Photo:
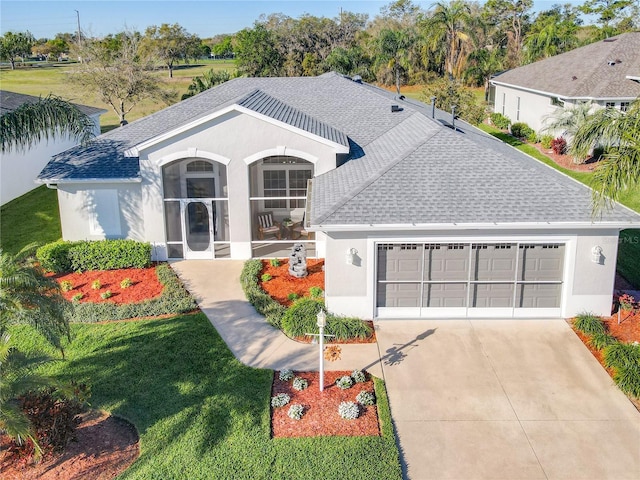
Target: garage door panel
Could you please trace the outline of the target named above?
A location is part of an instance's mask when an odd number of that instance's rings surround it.
[[[377,298],[377,307],[420,307],[421,284],[417,283],[381,283],[378,285]]]
[[[521,245],[519,249],[519,263],[521,266],[519,274],[519,280],[530,281],[561,281],[563,277],[564,259],[564,245],[548,244],[543,245]]]
[[[560,307],[561,301],[562,284],[526,284],[518,286],[518,293],[517,306],[521,308],[556,308]]]
[[[462,284],[425,284],[423,291],[423,307],[430,307],[439,308],[448,307],[465,307],[467,302],[468,293],[467,292],[467,283]]]
[[[380,245],[378,249],[378,280],[413,280],[420,281],[422,277],[422,245],[416,244],[403,244],[401,245]]]
[[[427,245],[425,249],[425,265],[424,263],[425,280],[429,281],[448,280],[468,280],[469,256],[470,245],[466,244],[439,244],[437,245]]]
[[[513,244],[475,244],[473,247],[473,266],[472,279],[481,281],[504,280],[511,280],[515,279],[517,255],[517,250]]]
[[[513,305],[514,284],[478,284],[472,286],[472,302],[471,307],[482,308],[499,308],[512,307]]]

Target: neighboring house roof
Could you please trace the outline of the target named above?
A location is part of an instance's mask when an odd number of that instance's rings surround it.
[[[314,77],[282,78],[242,78],[233,80],[99,137],[92,145],[76,147],[55,157],[39,176],[40,180],[49,183],[102,179],[137,180],[140,176],[137,157],[125,157],[125,151],[133,151],[135,147],[233,105],[240,105],[341,144],[348,141],[350,153],[344,165],[312,179],[307,220],[312,226],[324,228],[381,228],[466,224],[500,225],[534,223],[544,225],[585,225],[591,223],[591,189],[463,122],[456,121],[456,132],[447,127],[451,116],[436,110],[436,118],[432,120],[429,106],[334,73]],[[619,204],[596,221],[624,224],[640,223],[640,216]]]
[[[563,98],[592,99],[632,99],[640,96],[640,83],[628,77],[638,77],[640,73],[640,32],[629,32],[584,46],[570,51],[510,70],[495,77],[491,82],[498,85],[506,85],[549,94]]]
[[[41,97],[32,96],[8,91],[4,90],[0,90],[0,115],[13,111],[25,103],[36,103]],[[80,111],[89,116],[106,113],[106,110],[80,104],[73,103]]]

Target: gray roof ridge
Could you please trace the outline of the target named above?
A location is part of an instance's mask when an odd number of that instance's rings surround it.
[[[76,106],[82,111],[84,109],[89,110],[89,112],[82,112],[88,115],[92,115],[101,112],[105,113],[109,111],[106,109],[72,101],[73,100],[66,100],[70,103]],[[46,95],[35,95],[25,94],[20,92],[16,92],[4,89],[0,89],[0,98],[4,94],[8,94],[32,98],[36,100],[50,96],[61,98],[61,97],[52,93],[52,92]],[[9,112],[15,109],[7,109]],[[5,108],[5,104],[1,107]]]
[[[348,138],[346,134],[338,129],[271,95],[258,88],[247,94],[235,103],[238,105],[286,124],[326,139],[340,144],[349,148]],[[315,124],[320,129],[312,128],[311,124]]]
[[[434,137],[443,131],[438,127],[432,134],[427,136],[420,142],[414,145],[408,150],[397,155],[395,159],[375,171],[364,181],[356,188],[340,198],[330,207],[326,209],[325,213],[316,221],[319,225],[327,218],[333,214],[348,202],[374,183],[390,170]],[[412,116],[407,119],[411,118],[415,115],[422,115],[416,111]],[[338,170],[338,169],[327,172],[329,174]]]

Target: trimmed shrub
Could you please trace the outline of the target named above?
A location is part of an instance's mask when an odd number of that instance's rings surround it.
[[[111,291],[110,290],[106,290],[106,291],[101,293],[101,295],[100,295],[102,299],[107,299],[111,297],[112,295]]]
[[[497,127],[498,128],[503,130],[508,129],[508,128],[511,123],[510,119],[507,117],[501,114],[502,113],[491,113],[490,116],[491,123]]]
[[[302,405],[298,404],[295,404],[291,405],[288,411],[288,416],[293,419],[296,420],[300,420],[302,417],[304,412],[304,408]]]
[[[73,289],[73,285],[71,281],[67,280],[63,280],[65,281],[60,282],[60,287],[63,292],[67,292]]]
[[[136,303],[124,304],[116,304],[111,302],[103,303],[72,303],[67,313],[69,321],[90,323],[108,320],[116,320],[141,317],[150,317],[167,314],[179,314],[194,310],[197,306],[194,300],[184,287],[168,264],[161,264],[156,267],[156,274],[159,281],[164,287],[160,297]]]
[[[351,377],[355,383],[362,383],[366,382],[366,375],[363,371],[356,369],[351,373]]]
[[[74,302],[78,302],[83,298],[83,294],[79,292],[73,295],[72,300]]]
[[[344,419],[352,420],[359,417],[360,411],[358,404],[353,402],[341,402],[338,408],[338,414]]]
[[[314,299],[318,299],[323,297],[324,293],[323,289],[317,286],[314,286],[309,289],[310,297]]]
[[[274,259],[270,259],[269,262],[271,266],[276,267],[280,266],[280,260],[277,258],[272,258]]]
[[[290,397],[288,394],[284,393],[279,393],[271,398],[271,405],[273,408],[277,408],[282,407],[286,405],[290,402]]]
[[[546,149],[550,149],[552,147],[552,143],[554,139],[555,138],[551,135],[542,135],[540,139],[541,146]]]
[[[596,333],[591,336],[588,340],[589,345],[598,350],[601,350],[608,346],[613,344],[617,342],[616,338],[608,334],[604,333]]]
[[[538,142],[539,141],[539,137],[537,133],[533,130],[531,130],[531,132],[527,137],[527,142],[531,143],[533,144]]]
[[[599,317],[594,315],[590,313],[585,312],[580,314],[574,319],[573,324],[576,329],[583,333],[587,335],[601,334],[605,334],[606,330],[605,326]]]
[[[248,301],[253,305],[257,312],[265,316],[268,322],[273,326],[277,328],[281,328],[281,321],[287,309],[264,292],[260,286],[257,278],[262,270],[262,262],[258,259],[253,259],[245,262],[240,278],[241,285]]]
[[[364,406],[370,406],[375,404],[375,397],[373,393],[368,391],[361,391],[356,397],[356,401],[359,403]]]
[[[71,262],[69,255],[69,251],[80,242],[61,241],[58,241],[46,244],[37,249],[36,253],[36,257],[41,266],[44,270],[56,273],[63,273],[72,271]]]
[[[603,357],[605,366],[612,368],[620,369],[628,367],[640,366],[640,344],[634,344],[619,342],[616,343],[609,345],[605,348]]]
[[[261,275],[261,280],[263,283],[266,282],[270,281],[273,278],[271,274],[266,273]]]
[[[324,308],[324,304],[318,300],[307,298],[302,298],[295,301],[286,311],[282,318],[281,324],[283,332],[290,337],[294,338],[303,336],[307,333],[318,333],[317,320],[317,315],[320,310]]]
[[[306,379],[299,377],[295,377],[293,381],[292,386],[295,390],[300,391],[304,390],[309,387],[308,386],[308,382]]]
[[[511,134],[518,138],[524,139],[528,138],[531,134],[535,134],[535,131],[529,127],[526,123],[518,122],[511,125]]]
[[[45,270],[60,273],[72,271],[103,270],[108,270],[126,268],[145,268],[150,265],[151,253],[151,244],[129,240],[101,240],[99,241],[86,241],[70,242],[60,241],[47,244],[37,249],[36,256],[41,265]]]
[[[120,282],[120,286],[123,290],[124,289],[131,287],[133,283],[132,282],[130,278],[125,278]]]
[[[95,290],[99,290],[101,287],[102,286],[100,280],[94,280],[91,284],[91,288]]]
[[[293,292],[292,292],[287,295],[287,299],[291,301],[294,301],[300,298],[300,297],[297,293]]]
[[[288,369],[284,369],[279,372],[279,379],[286,382],[291,381],[294,377],[294,373],[292,370]]]
[[[567,149],[567,144],[566,140],[562,137],[559,137],[552,140],[551,145],[552,150],[558,155],[565,154]]]
[[[345,375],[336,380],[336,386],[341,389],[344,390],[351,388],[353,385],[353,381],[351,377]]]

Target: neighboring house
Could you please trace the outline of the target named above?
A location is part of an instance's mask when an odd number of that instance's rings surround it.
[[[591,192],[587,187],[460,121],[455,132],[447,126],[446,114],[433,120],[431,107],[331,72],[314,78],[238,78],[99,137],[91,146],[77,147],[55,157],[41,173],[38,181],[57,187],[64,239],[130,238],[152,242],[154,259],[200,259],[287,256],[294,241],[304,242],[310,255],[326,258],[326,302],[331,311],[368,318],[427,317],[553,318],[568,317],[585,310],[607,315],[611,308],[619,230],[640,225],[640,215],[618,204],[594,220],[590,214]],[[230,279],[211,278],[212,287]],[[283,225],[285,217],[304,224]]]
[[[24,150],[18,148],[2,154],[2,158],[0,162],[0,204],[4,204],[26,193],[36,187],[35,180],[40,172],[53,156],[74,146],[78,143],[75,139],[64,136],[56,136],[48,141],[45,139]],[[38,101],[38,97],[0,90],[0,115],[13,111],[25,103],[32,103]],[[100,133],[99,117],[107,110],[81,105],[76,105],[82,112],[91,117],[95,125],[94,133],[97,137]]]
[[[538,132],[544,127],[544,118],[562,106],[569,108],[579,102],[591,101],[596,105],[625,110],[631,102],[640,96],[640,32],[630,32],[596,42],[571,51],[501,73],[492,79],[491,83],[495,89],[494,96],[494,111],[506,115],[513,122],[524,122]]]

